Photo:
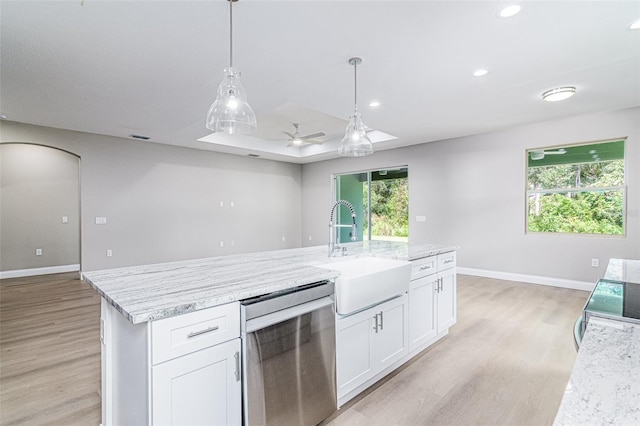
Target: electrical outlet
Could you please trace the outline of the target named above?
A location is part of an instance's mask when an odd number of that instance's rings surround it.
[[[416,216],[416,222],[426,222],[426,216],[418,215],[420,216]]]
[[[312,241],[312,237],[310,234],[308,237],[308,241]]]
[[[224,201],[220,201],[219,204],[219,205],[222,209],[224,206]]]
[[[235,207],[235,205],[234,201],[230,201],[230,207],[233,208]]]
[[[219,245],[220,243],[220,247],[224,247],[224,241],[220,241]]]
[[[35,255],[38,256],[42,256],[43,254],[43,250],[40,248],[39,248],[35,250]]]
[[[599,259],[595,258],[591,260],[591,266],[595,268],[599,267]]]
[[[68,222],[68,216],[62,216],[62,222],[63,224],[67,224]]]
[[[113,253],[111,249],[107,249],[106,252],[106,256],[108,257],[112,257]]]
[[[286,239],[285,236],[282,236],[282,242],[285,242]]]

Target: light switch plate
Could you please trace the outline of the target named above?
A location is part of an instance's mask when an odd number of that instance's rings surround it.
[[[416,222],[426,222],[426,216],[416,216]]]
[[[95,220],[96,225],[103,225],[107,223],[107,218],[105,217],[96,217]]]

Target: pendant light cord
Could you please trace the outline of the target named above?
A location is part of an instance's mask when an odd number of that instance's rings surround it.
[[[357,113],[357,61],[354,61],[354,113]]]
[[[233,68],[233,14],[232,9],[234,0],[228,0],[230,5],[230,14],[229,12],[230,20],[230,68]]]

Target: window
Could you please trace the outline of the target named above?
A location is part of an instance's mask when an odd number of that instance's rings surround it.
[[[375,170],[339,175],[335,175],[335,187],[336,201],[341,199],[350,201],[356,211],[356,221],[358,230],[357,241],[370,240],[408,241],[409,218],[408,213],[409,200],[408,196],[408,167],[403,167]],[[340,212],[337,216],[339,224],[351,224],[351,216],[347,209],[340,208]],[[339,242],[350,242],[350,226],[339,230]]]
[[[527,150],[527,232],[533,232],[616,235],[624,235],[625,174],[624,163],[625,139],[531,150]]]

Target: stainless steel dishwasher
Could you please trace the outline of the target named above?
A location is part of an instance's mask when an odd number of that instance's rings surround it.
[[[337,410],[335,344],[335,312],[333,296],[333,282],[322,282],[298,288],[293,291],[280,292],[241,301],[243,358],[243,412],[245,425],[315,425]]]

